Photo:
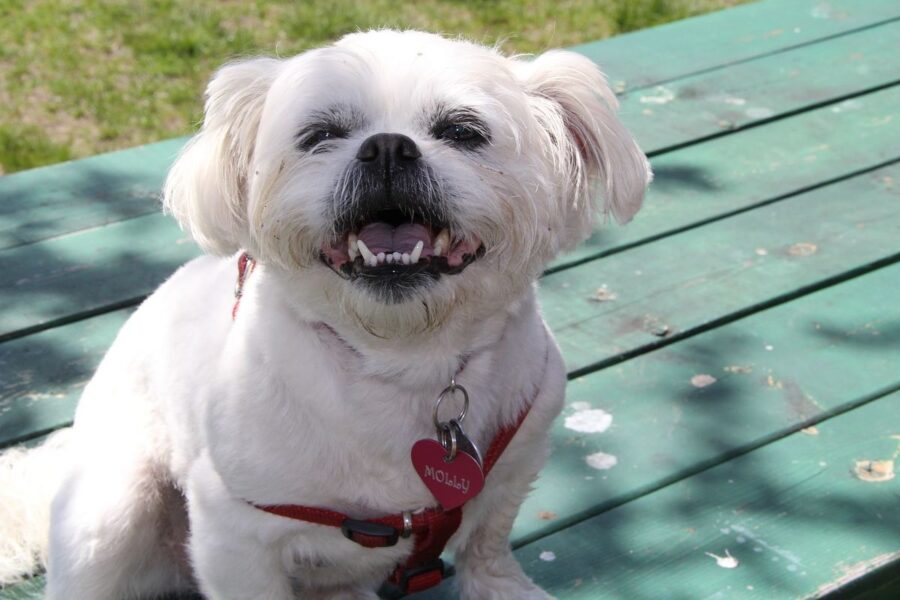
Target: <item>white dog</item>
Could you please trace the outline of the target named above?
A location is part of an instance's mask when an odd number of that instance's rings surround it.
[[[619,221],[628,221],[639,208],[650,176],[647,160],[615,117],[616,101],[599,70],[586,58],[559,50],[529,60],[506,57],[489,48],[419,32],[375,31],[350,35],[335,44],[287,59],[256,58],[223,66],[208,86],[204,125],[176,162],[165,185],[165,206],[210,256],[184,266],[149,298],[125,325],[83,395],[72,428],[40,451],[6,453],[0,481],[8,521],[0,524],[0,580],[10,580],[44,554],[49,520],[48,599],[121,600],[195,589],[209,599],[372,598],[383,583],[388,594],[420,590],[441,580],[439,555],[449,536],[462,598],[547,599],[515,562],[507,539],[517,512],[548,453],[548,429],[563,405],[565,365],[537,310],[534,282],[550,259],[591,232],[595,193]],[[448,457],[477,466],[476,445],[490,474],[478,495],[464,475],[437,477],[434,463],[418,475],[409,453],[418,440],[439,440]],[[438,507],[436,482],[468,497],[462,508]],[[48,505],[55,489],[51,512],[22,517],[26,509]],[[468,412],[462,420],[463,394],[451,381],[468,391]],[[48,464],[66,466],[56,481]]]

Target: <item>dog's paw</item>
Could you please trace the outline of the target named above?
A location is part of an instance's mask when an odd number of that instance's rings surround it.
[[[531,581],[522,571],[520,566],[510,557],[506,560],[487,561],[481,564],[473,565],[469,564],[459,572],[457,583],[461,599],[466,600],[505,600],[509,599],[524,600],[553,600],[553,598]]]
[[[530,581],[522,582],[498,578],[489,578],[476,581],[460,582],[459,589],[461,600],[507,600],[511,599],[522,600],[553,600],[555,599]]]

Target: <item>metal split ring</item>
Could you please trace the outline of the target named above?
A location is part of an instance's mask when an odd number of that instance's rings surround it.
[[[451,423],[441,423],[439,430],[440,444],[448,451],[448,455],[444,457],[445,462],[452,462],[455,458],[458,452],[458,443],[456,429]]]
[[[441,403],[446,395],[453,394],[459,390],[463,395],[464,403],[461,411],[455,420],[460,423],[464,420],[469,408],[469,397],[467,391],[463,386],[456,384],[455,379],[451,379],[450,385],[440,393],[433,409],[433,420],[435,427],[439,432],[442,428],[442,423],[439,419],[438,413]]]

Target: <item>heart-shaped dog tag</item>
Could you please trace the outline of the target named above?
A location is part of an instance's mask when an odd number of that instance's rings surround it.
[[[448,451],[437,441],[432,439],[421,439],[412,446],[411,457],[414,469],[444,510],[450,510],[463,504],[478,494],[484,486],[484,474],[481,467],[471,455],[461,452],[450,462],[445,460]]]

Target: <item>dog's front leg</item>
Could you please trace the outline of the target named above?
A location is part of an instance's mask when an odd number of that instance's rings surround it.
[[[463,546],[456,552],[457,584],[461,597],[466,600],[497,600],[513,598],[524,600],[548,600],[552,598],[538,587],[524,573],[512,553],[509,536],[520,506],[528,493],[544,460],[544,444],[538,441],[539,448],[532,457],[519,461],[513,468],[517,473],[511,477],[510,468],[505,469],[504,478],[490,482],[490,491],[486,490],[485,504],[479,512],[483,516],[472,528]],[[498,468],[493,475],[501,476]]]
[[[485,488],[469,518],[464,516],[463,528],[459,531],[456,549],[457,584],[461,597],[466,600],[499,600],[513,598],[524,600],[551,600],[550,596],[536,585],[524,573],[512,554],[509,537],[520,507],[548,456],[550,449],[548,430],[563,407],[566,378],[564,363],[558,351],[551,349],[539,394],[534,400],[529,415],[487,479]]]
[[[191,468],[187,489],[191,533],[189,547],[194,572],[203,595],[209,600],[289,600],[295,597],[288,577],[280,559],[279,546],[265,524],[260,523],[262,513],[244,502],[232,498],[208,457],[202,457]]]

